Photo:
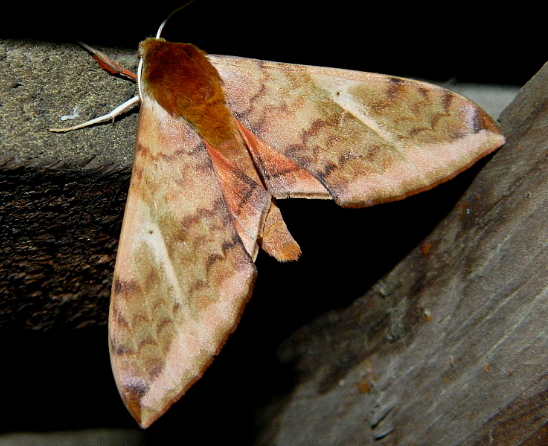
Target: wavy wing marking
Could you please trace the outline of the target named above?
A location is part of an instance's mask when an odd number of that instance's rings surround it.
[[[172,118],[152,100],[145,100],[141,107],[133,172],[120,241],[114,278],[109,325],[110,346],[113,370],[121,395],[132,414],[143,427],[147,427],[170,407],[203,372],[235,327],[242,309],[250,294],[255,276],[255,268],[235,229],[207,150],[194,131],[181,119]]]
[[[491,118],[471,101],[448,90],[425,83],[383,75],[345,70],[278,63],[226,56],[208,56],[221,75],[229,106],[238,119],[262,140],[313,175],[341,206],[358,207],[400,199],[432,187],[449,179],[501,145],[505,141]]]

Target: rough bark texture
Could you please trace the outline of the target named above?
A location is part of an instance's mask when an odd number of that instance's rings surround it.
[[[78,113],[88,119],[106,113],[135,94],[133,83],[116,78],[97,68],[96,62],[77,45],[58,46],[30,41],[0,41],[0,297],[0,327],[43,329],[55,326],[69,328],[105,322],[117,241],[130,174],[137,112],[113,124],[66,134],[55,134],[48,131],[50,127],[70,126],[71,120],[59,121],[60,115],[71,114],[75,106],[79,106]],[[117,51],[110,51],[119,60],[129,65],[135,62],[135,58]],[[90,91],[89,84],[100,86]]]
[[[292,446],[297,445],[544,445],[548,443],[548,333],[546,329],[548,314],[548,255],[547,150],[548,142],[548,65],[523,88],[501,117],[502,127],[509,142],[492,157],[454,209],[425,240],[390,273],[346,310],[328,313],[295,333],[280,349],[280,358],[293,364],[300,373],[300,381],[286,401],[270,408],[276,413],[260,444]]]

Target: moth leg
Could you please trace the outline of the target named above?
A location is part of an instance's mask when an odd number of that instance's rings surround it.
[[[135,82],[137,81],[137,75],[121,66],[120,64],[103,53],[95,49],[80,41],[78,42],[81,46],[89,52],[102,68],[111,74],[117,74]]]
[[[134,82],[137,80],[137,75],[126,69],[118,63],[103,53],[95,49],[80,41],[77,42],[89,52],[102,68],[111,74],[118,74]],[[71,127],[63,128],[53,128],[48,130],[52,132],[66,132],[87,127],[95,124],[112,120],[116,117],[127,111],[139,102],[139,96],[135,96],[114,109],[110,113]],[[63,118],[68,119],[70,118],[65,116],[61,118],[63,121]]]
[[[116,117],[128,110],[137,104],[140,100],[139,96],[136,96],[117,107],[109,113],[105,115],[96,118],[74,126],[66,128],[54,128],[48,130],[54,132],[66,132],[90,126],[95,124],[112,120]]]

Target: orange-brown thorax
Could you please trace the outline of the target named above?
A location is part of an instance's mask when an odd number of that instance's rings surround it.
[[[248,152],[231,113],[227,107],[220,76],[203,51],[191,44],[167,42],[163,39],[149,38],[140,43],[139,49],[140,56],[143,60],[141,83],[144,94],[153,98],[171,115],[184,117],[207,143],[230,160],[250,177],[258,180]]]

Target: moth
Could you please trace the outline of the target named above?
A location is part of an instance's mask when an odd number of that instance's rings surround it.
[[[156,38],[148,38],[139,45],[140,64],[138,74],[139,96],[107,115],[64,131],[111,119],[125,107],[141,101],[133,168],[114,273],[109,321],[109,345],[113,372],[120,394],[129,411],[143,428],[150,426],[199,379],[234,329],[252,290],[256,274],[254,261],[260,248],[280,261],[296,260],[302,252],[286,227],[276,200],[290,198],[333,199],[339,206],[354,208],[399,200],[445,182],[503,144],[504,139],[494,121],[473,102],[446,89],[426,83],[380,74],[263,61],[237,57],[208,55],[191,44],[168,42],[159,37],[163,23]],[[122,72],[122,68],[95,50],[91,50],[110,71]]]

